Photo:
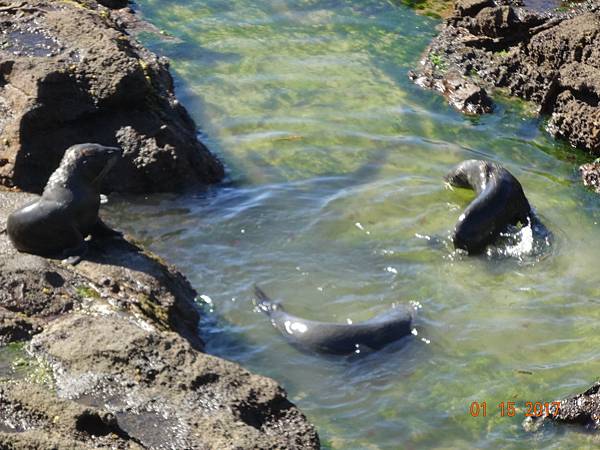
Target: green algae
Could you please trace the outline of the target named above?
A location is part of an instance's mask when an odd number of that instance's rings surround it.
[[[0,382],[4,382],[10,380],[13,375],[13,365],[14,361],[21,357],[25,352],[24,348],[26,343],[20,342],[12,342],[5,346],[0,348]]]
[[[0,383],[8,383],[15,380],[20,380],[24,379],[30,382],[43,385],[48,388],[52,389],[54,385],[54,378],[52,369],[49,363],[42,358],[32,356],[27,352],[26,343],[22,342],[11,343],[0,348]]]
[[[101,297],[100,296],[99,292],[95,289],[89,286],[84,285],[80,285],[75,288],[75,291],[78,297],[82,299],[98,299]]]
[[[163,306],[150,296],[139,293],[134,304],[135,309],[137,310],[146,317],[150,319],[154,325],[164,330],[169,329],[169,318],[168,309]]]
[[[434,66],[436,70],[443,72],[447,69],[447,64],[444,60],[443,57],[435,52],[430,52],[428,56],[431,62]]]
[[[264,172],[256,169],[268,165],[273,169],[271,179],[298,179],[313,175],[336,173],[350,173],[359,169],[370,157],[370,149],[378,146],[369,136],[359,137],[361,126],[365,121],[378,122],[376,115],[381,107],[406,102],[406,93],[396,88],[395,75],[382,68],[371,68],[373,81],[366,85],[364,71],[373,55],[393,47],[400,50],[398,60],[406,53],[414,55],[423,48],[405,39],[392,28],[384,29],[368,26],[357,28],[369,37],[354,41],[345,37],[356,35],[356,23],[328,23],[332,17],[327,13],[280,9],[272,12],[281,16],[283,21],[293,21],[299,14],[309,27],[320,29],[323,36],[307,46],[301,39],[295,39],[295,28],[291,27],[286,35],[280,35],[269,22],[269,7],[258,5],[252,8],[253,17],[247,17],[241,25],[227,23],[227,30],[202,29],[202,43],[214,41],[216,46],[203,45],[210,57],[208,65],[196,65],[197,52],[186,43],[194,38],[179,30],[171,32],[185,43],[180,45],[155,41],[156,47],[171,57],[173,70],[191,82],[181,98],[193,109],[195,102],[186,101],[187,93],[202,96],[204,105],[198,111],[200,117],[210,110],[211,121],[201,121],[203,126],[220,125],[204,130],[210,133],[213,146],[222,152],[235,179],[266,181]],[[341,122],[338,112],[339,92],[344,92],[346,108],[357,112],[351,122]],[[169,18],[159,12],[161,29],[177,22],[184,7],[180,5],[169,12]],[[337,54],[341,57],[349,53],[353,55],[352,61],[344,65],[344,71],[332,76],[330,70]],[[243,43],[255,39],[260,42],[252,59],[239,59],[235,56],[244,51]],[[275,108],[279,111],[278,117],[261,117],[260,111]],[[210,16],[206,7],[193,14],[199,21]],[[359,19],[362,12],[349,5],[344,8]],[[411,124],[399,124],[399,129],[380,132],[401,131],[412,128]],[[357,134],[350,140],[346,128],[355,128]],[[319,55],[320,49],[333,53],[327,59]],[[434,129],[421,118],[418,126]],[[300,69],[308,70],[309,76],[298,76]],[[277,73],[277,76],[254,76],[260,73]],[[230,147],[236,147],[235,155],[227,152]],[[337,126],[345,130],[341,133],[334,132]],[[221,39],[221,33],[227,33],[226,39]],[[321,156],[315,159],[313,152]]]
[[[454,0],[400,0],[402,4],[414,9],[415,9],[417,13],[440,19],[449,16],[452,11]]]

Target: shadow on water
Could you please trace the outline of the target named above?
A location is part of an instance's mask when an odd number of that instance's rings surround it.
[[[199,302],[201,313],[201,319],[199,325],[199,335],[205,343],[205,351],[210,354],[221,355],[245,355],[244,358],[251,359],[256,354],[260,354],[264,349],[249,337],[247,333],[237,325],[230,322],[211,305],[209,305],[204,302]]]

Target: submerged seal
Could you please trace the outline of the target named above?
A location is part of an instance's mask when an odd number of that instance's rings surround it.
[[[351,324],[328,323],[306,320],[287,313],[280,303],[271,301],[261,289],[255,286],[255,294],[258,300],[257,304],[258,308],[269,316],[273,325],[292,343],[304,348],[317,352],[336,354],[350,354],[362,350],[377,350],[394,341],[411,334],[413,314],[408,308],[394,308],[382,314],[361,323]]]
[[[64,257],[82,255],[86,249],[85,237],[91,235],[95,237],[121,234],[107,227],[98,216],[100,201],[100,185],[103,178],[121,155],[121,149],[88,143],[73,146],[67,149],[58,168],[50,177],[41,197],[10,214],[7,221],[7,230],[10,240],[19,251],[49,257]]]
[[[508,225],[539,223],[535,216],[519,182],[512,174],[499,164],[480,160],[465,160],[444,177],[451,186],[474,189],[478,196],[473,200],[460,216],[453,233],[453,241],[456,248],[464,249],[470,254],[482,252],[486,246],[494,242],[501,232],[505,231]]]

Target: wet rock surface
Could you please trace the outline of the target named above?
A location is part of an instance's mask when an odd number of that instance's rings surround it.
[[[35,376],[0,377],[0,449],[98,449],[190,449],[269,448],[302,449],[319,448],[319,440],[315,430],[297,408],[287,400],[285,392],[275,381],[249,372],[236,364],[202,353],[203,344],[197,333],[199,312],[194,301],[195,293],[184,277],[157,257],[120,238],[92,240],[87,256],[76,266],[14,251],[5,234],[0,234],[0,344],[24,339],[27,364]],[[30,199],[32,195],[0,191],[0,229],[4,226],[8,213]]]
[[[581,394],[575,395],[567,398],[560,401],[560,407],[556,415],[555,409],[551,409],[552,414],[547,417],[529,417],[524,422],[524,428],[529,431],[536,431],[543,425],[548,422],[563,424],[569,424],[581,426],[591,431],[595,431],[600,430],[600,381],[595,383],[587,390]]]
[[[547,129],[552,135],[567,140],[572,146],[586,150],[595,155],[600,155],[600,4],[591,1],[560,3],[548,1],[474,0],[456,0],[453,16],[447,19],[441,28],[440,33],[429,46],[418,70],[410,75],[417,84],[443,92],[456,108],[466,113],[479,113],[492,111],[486,93],[495,88],[504,88],[511,94],[536,103],[541,113],[549,117]],[[456,102],[452,95],[457,89],[439,88],[447,86],[469,86],[469,91],[481,90],[476,97],[464,96],[469,100]]]
[[[480,114],[492,112],[493,103],[486,91],[459,73],[455,71],[446,73],[444,77],[436,79],[426,77],[411,73],[411,77],[415,83],[422,87],[433,89],[443,94],[448,100],[448,102],[458,110],[466,114]]]
[[[104,182],[112,191],[131,192],[146,192],[174,190],[200,183],[213,183],[223,177],[223,166],[197,139],[197,127],[185,109],[175,98],[173,82],[168,70],[168,62],[143,48],[125,31],[125,22],[130,15],[118,13],[91,0],[57,2],[41,0],[28,0],[11,3],[0,0],[0,184],[40,193],[44,181],[57,166],[65,149],[74,144],[88,142],[122,146],[125,155]],[[111,7],[125,6],[125,1],[104,2]]]

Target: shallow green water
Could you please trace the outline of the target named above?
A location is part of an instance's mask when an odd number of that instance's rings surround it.
[[[465,118],[448,107],[442,98],[411,85],[406,72],[415,67],[437,23],[392,2],[369,0],[290,0],[268,1],[234,0],[140,0],[139,7],[149,20],[172,35],[167,41],[145,36],[146,43],[172,60],[179,96],[202,128],[202,140],[225,161],[230,173],[230,184],[203,192],[143,199],[113,199],[109,207],[112,220],[148,244],[152,249],[181,267],[200,293],[212,299],[203,329],[209,350],[279,380],[318,428],[325,447],[345,449],[500,448],[585,448],[600,444],[600,438],[570,430],[549,428],[531,435],[521,429],[524,410],[515,417],[501,417],[495,405],[501,401],[547,401],[585,389],[600,372],[599,293],[597,274],[599,199],[581,188],[568,148],[551,140],[523,104],[500,100],[496,113],[480,118]],[[447,236],[472,193],[445,189],[441,179],[451,166],[466,158],[487,158],[502,162],[520,179],[528,196],[556,238],[552,248],[540,257],[528,256],[467,258],[451,253],[448,242],[435,246],[421,236]],[[254,282],[298,315],[329,321],[365,320],[395,303],[419,301],[418,336],[365,357],[345,359],[304,354],[289,346],[251,303]],[[472,418],[468,408],[473,401],[488,402],[488,417]]]

